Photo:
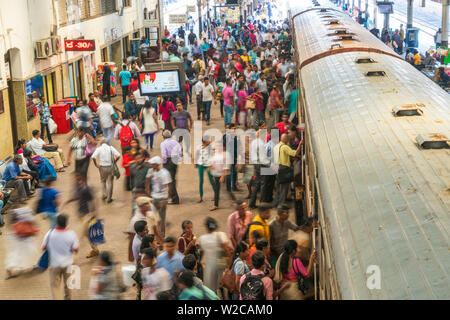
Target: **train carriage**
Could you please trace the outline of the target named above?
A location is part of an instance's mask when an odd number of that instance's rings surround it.
[[[335,9],[319,6],[317,2],[304,1],[304,7],[291,10],[291,27],[294,31],[293,42],[296,49],[300,96],[299,118],[305,125],[306,144],[303,167],[308,215],[319,215],[320,228],[317,236],[319,264],[318,287],[321,299],[450,299],[450,251],[449,242],[450,218],[450,95],[404,60],[346,14]]]

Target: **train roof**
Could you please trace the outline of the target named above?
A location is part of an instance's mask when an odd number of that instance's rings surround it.
[[[306,103],[306,118],[317,166],[321,202],[328,221],[332,242],[336,272],[342,298],[347,299],[450,299],[450,255],[449,240],[450,218],[450,151],[448,147],[450,135],[450,95],[404,60],[392,56],[383,44],[378,44],[369,37],[364,43],[381,51],[346,51],[324,55],[302,66],[300,72],[303,93]],[[300,63],[327,48],[328,37],[320,27],[323,19],[320,15],[308,12],[295,17],[294,24]],[[381,289],[369,289],[367,283],[369,266],[379,266],[381,274]],[[357,29],[358,25],[344,18],[346,26],[359,36],[366,33]],[[319,45],[322,36],[324,45]]]

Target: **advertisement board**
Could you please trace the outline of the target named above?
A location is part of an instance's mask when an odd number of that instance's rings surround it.
[[[187,23],[187,15],[185,14],[173,14],[169,15],[169,23],[172,24],[183,24]]]
[[[181,88],[180,75],[179,70],[164,70],[160,71],[147,71],[138,73],[139,87],[141,95],[150,96],[169,94],[176,94],[181,92]]]

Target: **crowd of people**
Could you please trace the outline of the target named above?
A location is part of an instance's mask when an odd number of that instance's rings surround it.
[[[148,300],[215,300],[222,299],[241,300],[303,299],[313,296],[312,274],[316,253],[311,248],[310,235],[317,221],[304,215],[302,200],[296,194],[296,188],[301,185],[301,155],[303,151],[303,133],[299,127],[298,102],[299,96],[293,47],[287,20],[271,21],[271,2],[266,2],[242,25],[217,20],[210,22],[215,31],[199,35],[179,29],[179,38],[166,41],[162,49],[163,60],[184,61],[187,81],[183,92],[174,96],[145,97],[141,95],[137,83],[137,72],[144,69],[139,59],[125,59],[119,76],[123,97],[123,108],[110,104],[110,92],[89,94],[89,100],[79,100],[71,116],[74,128],[70,137],[66,154],[52,140],[51,132],[47,128],[49,109],[43,97],[40,106],[41,131],[35,129],[31,142],[21,140],[16,149],[16,155],[3,174],[7,186],[18,190],[17,197],[12,199],[11,224],[14,231],[10,248],[7,253],[7,277],[11,278],[29,270],[50,271],[52,297],[57,298],[59,285],[63,281],[65,299],[71,299],[71,290],[67,287],[66,280],[75,253],[79,252],[79,236],[69,228],[69,217],[61,212],[70,202],[77,202],[78,219],[91,250],[86,259],[99,259],[92,271],[89,294],[94,299],[119,299],[126,289],[113,253],[98,249],[103,242],[91,234],[94,227],[101,235],[103,222],[98,219],[99,202],[88,180],[91,163],[98,169],[102,186],[101,199],[105,205],[112,203],[114,182],[123,173],[126,191],[131,192],[131,218],[128,225],[128,260],[137,267],[132,277],[136,285],[136,298]],[[177,174],[180,160],[190,155],[190,146],[176,135],[177,128],[192,131],[195,115],[188,111],[188,106],[207,126],[211,126],[211,109],[219,110],[223,121],[223,136],[218,140],[206,135],[202,137],[202,144],[194,147],[193,157],[199,178],[199,203],[204,201],[204,176],[206,172],[214,195],[214,204],[209,211],[219,210],[221,189],[229,195],[235,206],[227,221],[226,232],[220,232],[217,220],[205,214],[204,223],[207,233],[197,238],[193,222],[187,219],[181,225],[179,238],[166,236],[167,206],[183,204],[177,191]],[[74,178],[75,190],[67,201],[61,202],[61,192],[53,186],[58,173],[70,166],[73,158],[75,167]],[[41,246],[44,253],[38,261],[33,260],[37,250],[29,240],[37,234],[35,214],[43,214],[48,220],[50,226]],[[239,128],[255,130],[255,139],[242,139],[237,133]],[[163,140],[160,146],[160,155],[153,154],[155,135],[162,131]],[[26,201],[33,196],[35,188],[39,188],[37,208],[29,208]],[[246,199],[238,199],[241,180],[248,191]],[[296,231],[296,240],[289,240],[289,230]],[[258,19],[262,11],[269,12],[268,18]],[[119,151],[111,145],[114,139],[120,143]],[[29,252],[28,259],[20,259],[22,252]],[[290,210],[295,212],[295,219],[289,219]],[[47,132],[48,145],[41,133]],[[146,144],[141,146],[142,136]]]

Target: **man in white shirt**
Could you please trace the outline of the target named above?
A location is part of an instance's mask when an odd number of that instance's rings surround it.
[[[201,75],[198,76],[198,81],[194,86],[194,91],[196,95],[197,109],[197,120],[200,120],[200,116],[202,116],[202,120],[206,119],[205,118],[205,114],[206,113],[202,112],[202,96],[203,80],[203,76]]]
[[[99,95],[99,91],[98,90],[94,90],[94,100],[98,107],[99,106],[104,102],[100,99]]]
[[[252,191],[249,206],[252,210],[256,208],[256,200],[258,192],[261,190],[264,172],[261,171],[270,166],[270,160],[267,156],[264,139],[260,136],[261,132],[261,127],[256,133],[256,139],[253,139],[250,145],[250,163],[255,165],[255,174],[256,176],[252,186]]]
[[[153,199],[153,204],[159,213],[159,217],[161,220],[161,236],[165,238],[165,230],[166,210],[168,202],[169,194],[169,185],[172,181],[171,175],[167,169],[161,167],[163,160],[157,156],[152,158],[149,162],[152,170],[148,170],[146,177],[146,193],[151,195]]]
[[[141,95],[139,88],[138,90],[134,91],[133,94],[135,98],[136,104],[138,106],[139,110],[142,110],[145,104],[145,102],[149,100],[149,98],[150,97]]]
[[[112,197],[114,180],[113,172],[113,163],[117,163],[120,158],[120,153],[112,146],[110,146],[105,137],[101,139],[101,146],[96,149],[91,157],[95,165],[99,170],[102,186],[102,191],[103,193],[102,200],[107,201],[107,203],[111,203],[113,201]]]
[[[32,150],[36,155],[41,156],[47,159],[53,159],[55,164],[55,169],[59,172],[64,172],[64,166],[65,158],[62,150],[58,148],[58,145],[54,144],[48,145],[40,138],[41,134],[39,130],[32,131],[33,139],[27,144]],[[46,151],[45,148],[52,148],[56,151]]]
[[[57,292],[60,287],[60,281],[63,280],[64,284],[64,300],[71,300],[71,292],[68,286],[68,281],[70,274],[71,276],[70,268],[73,262],[73,253],[77,253],[79,249],[79,243],[75,232],[67,229],[68,217],[61,213],[57,218],[57,227],[49,231],[44,238],[42,245],[42,250],[48,250],[49,258],[50,284],[51,284],[52,297],[55,301],[58,295]]]
[[[202,101],[203,107],[205,111],[205,119],[208,126],[210,123],[210,117],[211,105],[215,96],[215,91],[213,86],[209,83],[209,79],[205,78],[203,83],[202,90]],[[215,99],[214,101],[214,105],[216,103]]]
[[[109,103],[103,103],[98,107],[97,112],[97,114],[99,117],[100,124],[102,128],[104,136],[108,142],[109,143],[112,141],[114,133],[114,116],[115,112],[113,106]]]

